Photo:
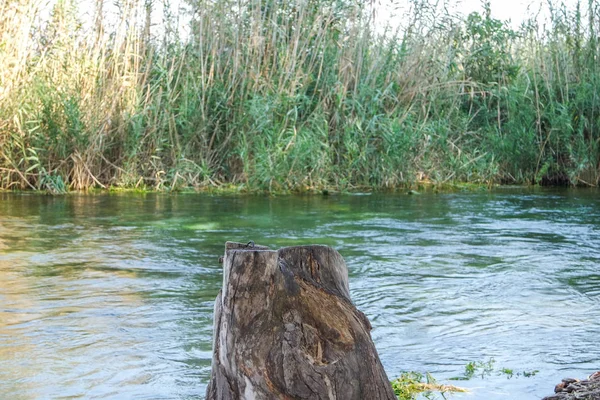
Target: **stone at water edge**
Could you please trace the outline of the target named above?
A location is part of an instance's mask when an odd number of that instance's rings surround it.
[[[550,396],[545,397],[541,400],[600,400],[600,371],[598,371],[589,376],[589,378],[584,380],[580,380],[572,378],[564,378],[555,388],[555,394]]]

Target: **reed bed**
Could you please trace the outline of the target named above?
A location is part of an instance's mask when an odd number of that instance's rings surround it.
[[[416,2],[398,31],[374,29],[372,4],[352,1],[300,0],[188,0],[181,9],[149,0],[118,0],[116,12],[108,13],[104,0],[95,0],[93,15],[86,15],[75,0],[56,0],[48,16],[40,0],[0,0],[0,189],[35,189],[58,193],[70,190],[116,187],[168,190],[234,187],[241,190],[296,191],[332,189],[390,189],[427,181],[438,183],[456,182],[579,185],[598,186],[600,171],[600,76],[598,39],[600,8],[596,1],[554,8],[547,23],[531,19],[518,30],[491,17],[489,8],[462,18]]]

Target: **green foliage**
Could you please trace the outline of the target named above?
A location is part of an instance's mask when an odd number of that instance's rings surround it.
[[[474,12],[469,15],[465,23],[464,33],[460,39],[463,43],[464,53],[463,65],[465,73],[465,78],[479,84],[498,83],[505,83],[510,82],[517,77],[520,66],[513,61],[511,46],[518,39],[518,34],[508,27],[501,21],[491,17],[490,2],[484,3],[485,15]]]
[[[67,188],[63,179],[61,175],[55,174],[46,174],[40,174],[40,188],[41,188],[49,193],[54,195],[59,194],[63,194],[67,192]]]
[[[421,391],[421,385],[423,382],[423,375],[419,373],[413,372],[408,372],[401,374],[401,376],[392,382],[392,386],[395,394],[399,400],[414,400]]]
[[[402,373],[400,377],[391,382],[395,394],[399,400],[415,400],[419,397],[427,399],[434,399],[439,398],[438,393],[442,398],[446,398],[444,394],[458,392],[465,392],[466,390],[455,386],[439,384],[428,372],[424,377],[421,373],[412,371],[408,372]]]
[[[529,378],[534,376],[539,372],[538,370],[526,371],[515,371],[514,369],[503,367],[497,370],[495,366],[496,361],[492,357],[487,361],[475,361],[467,363],[463,376],[452,378],[450,380],[469,380],[477,377],[484,379],[490,376],[494,373],[497,375],[505,375],[508,379],[521,376]]]
[[[399,378],[395,379],[391,383],[395,394],[399,400],[415,400],[419,398],[431,399],[446,398],[446,395],[458,392],[466,392],[467,390],[456,386],[441,384],[428,373],[424,375],[417,372],[411,371],[402,373]],[[493,357],[486,361],[474,361],[466,364],[464,374],[450,380],[469,380],[477,377],[484,379],[492,375],[503,375],[510,379],[514,377],[523,377],[527,378],[535,376],[539,372],[538,370],[526,371],[518,371],[508,368],[504,368],[497,369],[495,366],[496,362]]]
[[[482,378],[492,373],[494,369],[495,361],[492,357],[487,362],[483,362],[479,361],[475,362],[470,362],[465,366],[465,370],[464,377],[467,379],[472,379],[476,374],[478,375],[480,374]]]
[[[439,14],[433,27],[428,21],[434,7],[420,2],[405,31],[382,36],[373,29],[370,5],[352,0],[269,1],[187,0],[190,34],[181,39],[173,9],[164,8],[165,30],[152,31],[153,9],[140,0],[119,2],[118,21],[104,21],[101,1],[96,2],[96,25],[90,30],[80,22],[76,2],[69,0],[56,1],[47,25],[33,2],[17,0],[9,2],[0,18],[0,188],[33,188],[55,192],[110,186],[163,190],[200,189],[234,186],[242,190],[290,191],[347,190],[362,188],[386,189],[428,180],[441,185],[463,183],[597,184],[600,176],[600,72],[596,31],[599,14],[593,3],[552,9],[550,25],[540,29],[541,21],[530,21],[517,30],[491,16],[490,6],[463,19]]]
[[[523,371],[522,374],[523,376],[528,378],[531,377],[535,376],[539,371],[540,370],[533,370],[531,371]]]

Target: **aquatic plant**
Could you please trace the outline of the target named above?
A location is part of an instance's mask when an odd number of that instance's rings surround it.
[[[412,371],[413,372],[406,372],[401,374],[401,376],[392,382],[392,386],[396,395],[399,400],[415,400],[419,395],[427,399],[434,399],[437,393],[438,394],[445,398],[444,394],[456,392],[466,392],[465,389],[450,385],[439,384],[428,372],[424,376],[420,373]]]
[[[508,368],[504,367],[500,368],[495,367],[496,362],[493,357],[485,361],[472,361],[466,364],[464,373],[462,376],[450,378],[452,380],[469,380],[475,377],[479,377],[483,379],[492,375],[492,374],[505,376],[509,379],[515,377],[525,377],[527,378],[535,376],[540,370],[518,371],[512,368]]]
[[[424,375],[418,372],[412,371],[401,373],[400,377],[391,382],[395,393],[399,400],[415,400],[420,397],[428,399],[435,399],[441,397],[445,399],[447,394],[459,392],[465,392],[468,390],[456,386],[438,383],[436,379],[428,373]],[[483,379],[492,375],[504,375],[509,379],[515,377],[522,377],[529,378],[534,376],[539,372],[538,370],[524,371],[519,371],[509,368],[496,368],[496,362],[493,357],[485,361],[474,361],[468,362],[465,366],[464,374],[458,377],[450,378],[450,380],[470,380],[476,377]]]

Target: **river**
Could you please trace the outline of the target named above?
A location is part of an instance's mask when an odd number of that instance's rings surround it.
[[[203,398],[210,371],[213,303],[223,279],[218,259],[227,240],[252,241],[275,248],[311,243],[331,245],[343,255],[349,268],[351,296],[357,307],[368,316],[373,326],[372,336],[390,380],[406,370],[429,372],[440,381],[464,375],[466,363],[495,361],[494,370],[482,378],[478,372],[471,380],[449,382],[470,389],[470,394],[451,396],[456,399],[538,399],[550,393],[563,376],[585,377],[600,367],[600,193],[596,190],[531,190],[504,188],[488,192],[308,196],[216,196],[196,194],[104,194],[53,196],[28,193],[0,193],[0,398],[13,400],[97,398],[174,399]],[[505,368],[513,370],[513,376],[500,372]]]

